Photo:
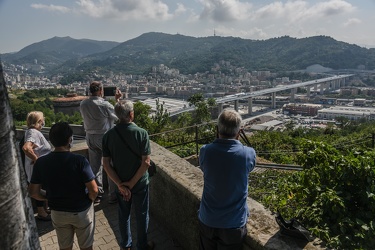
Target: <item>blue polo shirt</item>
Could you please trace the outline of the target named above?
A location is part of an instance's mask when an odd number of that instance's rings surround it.
[[[246,200],[248,195],[248,176],[255,166],[256,154],[254,149],[243,145],[240,141],[233,139],[217,139],[212,143],[204,146],[200,149],[199,162],[204,175],[204,187],[199,212],[199,220],[204,224],[210,227],[217,228],[237,228],[245,225],[249,214]]]

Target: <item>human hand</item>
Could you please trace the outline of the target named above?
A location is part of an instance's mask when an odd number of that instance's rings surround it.
[[[122,96],[122,91],[121,93],[120,89],[117,88],[116,90],[115,97],[116,101],[120,101],[119,100]]]
[[[122,185],[119,186],[119,191],[121,195],[125,201],[129,201],[131,198],[131,191],[126,186]]]

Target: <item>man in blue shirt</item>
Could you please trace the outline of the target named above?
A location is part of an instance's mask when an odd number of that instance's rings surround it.
[[[200,249],[241,249],[243,240],[247,232],[246,228],[246,224],[249,213],[247,205],[248,187],[248,176],[255,166],[256,158],[256,154],[254,149],[243,145],[238,139],[242,120],[240,114],[234,110],[225,109],[218,117],[218,137],[213,143],[203,146],[200,150],[199,160],[201,169],[204,175],[204,187],[199,211]]]

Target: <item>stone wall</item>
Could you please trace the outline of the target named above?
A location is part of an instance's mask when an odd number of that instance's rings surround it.
[[[150,186],[150,214],[169,229],[169,234],[173,236],[180,244],[185,249],[189,250],[194,249],[198,249],[199,238],[197,213],[203,189],[203,175],[200,170],[171,152],[155,143],[151,142],[152,152],[151,157],[157,166],[157,174],[152,178]],[[312,242],[307,242],[283,236],[279,232],[279,228],[275,220],[274,216],[259,203],[249,198],[248,203],[251,214],[247,225],[248,233],[244,245],[244,249],[324,249],[319,240]]]

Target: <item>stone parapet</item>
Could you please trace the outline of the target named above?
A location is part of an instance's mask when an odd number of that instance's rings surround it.
[[[152,216],[165,225],[169,230],[171,235],[187,250],[199,248],[199,238],[197,213],[203,189],[203,175],[200,169],[197,168],[168,150],[155,143],[151,142],[152,152],[151,157],[157,166],[157,174],[152,178],[150,186],[150,207]],[[250,209],[250,216],[247,226],[248,232],[244,244],[244,249],[288,249],[292,250],[297,249],[326,249],[320,244],[320,240],[317,239],[313,242],[307,242],[284,236],[279,233],[279,228],[272,213],[259,203],[252,199],[248,198],[248,205]]]

